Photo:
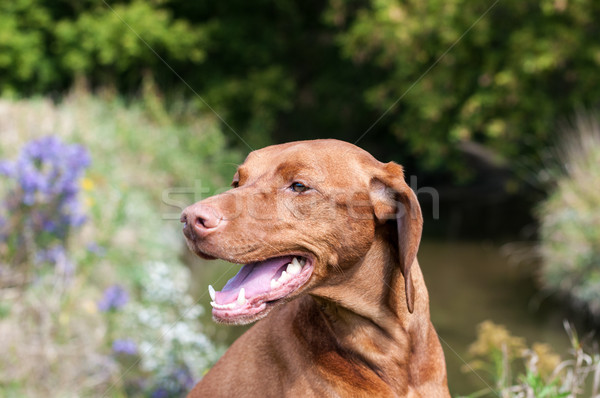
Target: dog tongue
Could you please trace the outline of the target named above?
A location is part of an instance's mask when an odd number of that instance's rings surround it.
[[[260,262],[244,265],[234,277],[227,282],[222,291],[217,291],[215,295],[215,302],[219,304],[228,304],[236,300],[242,287],[245,289],[245,297],[250,298],[263,293],[270,291],[270,283],[273,278],[277,279],[287,264],[293,260],[293,256],[284,256],[270,259]]]

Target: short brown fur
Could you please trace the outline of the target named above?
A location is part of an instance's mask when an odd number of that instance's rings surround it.
[[[221,217],[219,227],[209,234],[198,236],[186,225],[189,248],[203,258],[219,258],[238,263],[246,263],[283,255],[309,255],[314,264],[313,274],[305,284],[263,314],[235,321],[239,323],[251,322],[265,316],[233,344],[226,353],[189,394],[189,398],[210,397],[405,397],[449,398],[443,352],[429,317],[429,298],[416,257],[421,234],[422,217],[415,195],[405,183],[401,166],[391,162],[384,165],[356,146],[336,140],[318,140],[291,143],[267,147],[251,153],[241,167],[238,187],[190,206],[184,211],[182,220],[186,221],[209,208]],[[307,193],[297,194],[288,188],[295,181],[312,188]]]

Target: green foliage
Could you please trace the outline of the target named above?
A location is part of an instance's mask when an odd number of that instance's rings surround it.
[[[18,0],[0,3],[0,94],[16,94],[23,83],[29,83],[39,90],[56,78],[56,71],[53,67],[53,60],[46,51],[45,43],[46,33],[52,23],[52,19],[49,10],[44,7],[39,7],[39,0]]]
[[[600,355],[596,352],[590,352],[579,339],[571,325],[565,322],[565,329],[569,337],[572,347],[566,360],[562,360],[547,344],[535,343],[528,349],[523,338],[512,336],[504,326],[486,320],[478,326],[477,340],[470,346],[469,353],[473,359],[463,368],[463,372],[474,372],[485,371],[495,388],[488,388],[468,395],[469,398],[483,397],[522,398],[555,398],[585,396],[595,396],[598,392],[598,375],[600,375]]]
[[[551,169],[547,171],[556,182],[549,196],[539,207],[537,212],[540,223],[540,244],[539,248],[542,259],[542,267],[540,271],[540,280],[543,287],[568,299],[576,306],[584,309],[596,317],[600,317],[600,215],[598,211],[600,204],[600,134],[600,123],[592,116],[580,116],[573,128],[565,132],[563,139],[556,151],[556,158],[562,170]]]
[[[204,311],[189,295],[189,272],[178,259],[184,247],[178,217],[182,207],[226,184],[241,155],[225,148],[225,140],[213,117],[201,117],[191,108],[179,103],[173,104],[174,116],[167,117],[162,99],[153,96],[150,86],[143,101],[126,105],[120,99],[102,100],[80,92],[73,93],[57,104],[47,100],[0,101],[4,130],[0,137],[0,157],[14,159],[14,150],[30,141],[53,133],[65,142],[76,142],[89,150],[92,162],[83,179],[77,181],[82,208],[88,217],[87,222],[70,230],[61,257],[52,262],[8,264],[5,257],[0,256],[0,333],[3,337],[0,353],[4,365],[0,370],[0,396],[152,396],[183,396],[222,352],[206,338],[198,316]],[[0,199],[15,195],[11,184],[0,184]]]
[[[83,2],[79,3],[47,2],[43,0],[19,0],[0,4],[0,94],[26,94],[54,89],[67,89],[76,76],[85,76],[95,84],[111,84],[131,89],[133,84],[139,84],[141,69],[156,71],[159,65],[164,68],[159,56],[176,65],[182,61],[193,67],[203,61],[206,35],[202,27],[193,27],[186,20],[173,18],[172,13],[155,2],[135,1],[115,4],[110,7],[103,3]]]
[[[151,68],[161,62],[156,53],[174,61],[184,60],[194,64],[201,62],[204,57],[203,46],[204,32],[200,29],[191,27],[189,23],[181,19],[174,20],[169,12],[145,1],[135,1],[129,4],[117,4],[112,8],[100,7],[81,14],[74,20],[64,19],[59,21],[54,31],[56,42],[55,50],[61,60],[61,66],[74,74],[89,75],[99,68],[107,68],[115,73],[131,72],[139,68]]]
[[[150,75],[169,100],[182,94],[206,111],[210,105],[253,149],[275,141],[323,137],[334,137],[354,141],[369,131],[359,143],[389,158],[412,155],[422,168],[453,173],[462,180],[473,173],[464,163],[464,153],[483,146],[494,163],[508,164],[520,171],[539,166],[538,148],[546,143],[557,120],[579,106],[599,103],[600,29],[595,22],[600,18],[600,3],[594,0],[513,0],[485,3],[465,1],[376,0],[315,2],[233,0],[228,2],[146,1],[77,2],[37,0],[17,0],[0,4],[0,94],[62,93],[83,77],[94,88],[107,86],[125,94],[138,93],[145,77]],[[232,143],[243,145],[232,132],[228,136]]]
[[[460,167],[460,150],[462,143],[472,141],[484,144],[505,158],[520,159],[535,155],[535,151],[548,140],[557,117],[571,111],[575,105],[600,101],[599,83],[600,49],[599,30],[595,22],[600,14],[600,3],[590,0],[573,2],[549,0],[539,1],[510,0],[498,2],[490,9],[491,4],[461,0],[424,2],[416,0],[402,1],[374,0],[365,5],[333,1],[327,18],[340,29],[338,40],[345,54],[359,64],[374,63],[380,68],[382,76],[379,82],[368,89],[365,98],[370,105],[382,113],[395,104],[390,115],[392,131],[431,167],[450,167],[462,173],[469,172]]]

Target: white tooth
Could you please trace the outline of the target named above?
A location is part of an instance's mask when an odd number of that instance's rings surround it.
[[[297,259],[295,257],[294,260],[293,259],[292,263],[289,263],[286,270],[288,274],[293,275],[300,273],[302,266],[299,264]]]
[[[212,301],[215,301],[215,295],[216,297],[215,290],[212,286],[213,285],[209,285],[208,287],[209,293],[210,296]]]
[[[282,282],[283,282],[287,281],[288,277],[288,275],[286,271],[284,270],[281,275],[279,279],[280,284]]]
[[[225,305],[216,303],[217,302],[212,302],[210,303],[213,308],[220,309],[232,309],[234,308],[236,303],[235,302],[228,304]]]
[[[275,289],[281,285],[274,279],[271,279],[270,286],[270,287],[272,290]]]
[[[299,260],[299,264],[302,266],[304,266],[306,263],[306,259],[304,258],[300,258]]]
[[[237,299],[237,303],[241,306],[245,304],[246,302],[245,292],[245,288],[241,288],[241,289],[239,292],[238,298]]]

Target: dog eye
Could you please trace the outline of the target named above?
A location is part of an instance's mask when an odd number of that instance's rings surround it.
[[[299,193],[307,191],[310,188],[303,184],[299,182],[295,182],[291,184],[290,188],[295,192]]]

